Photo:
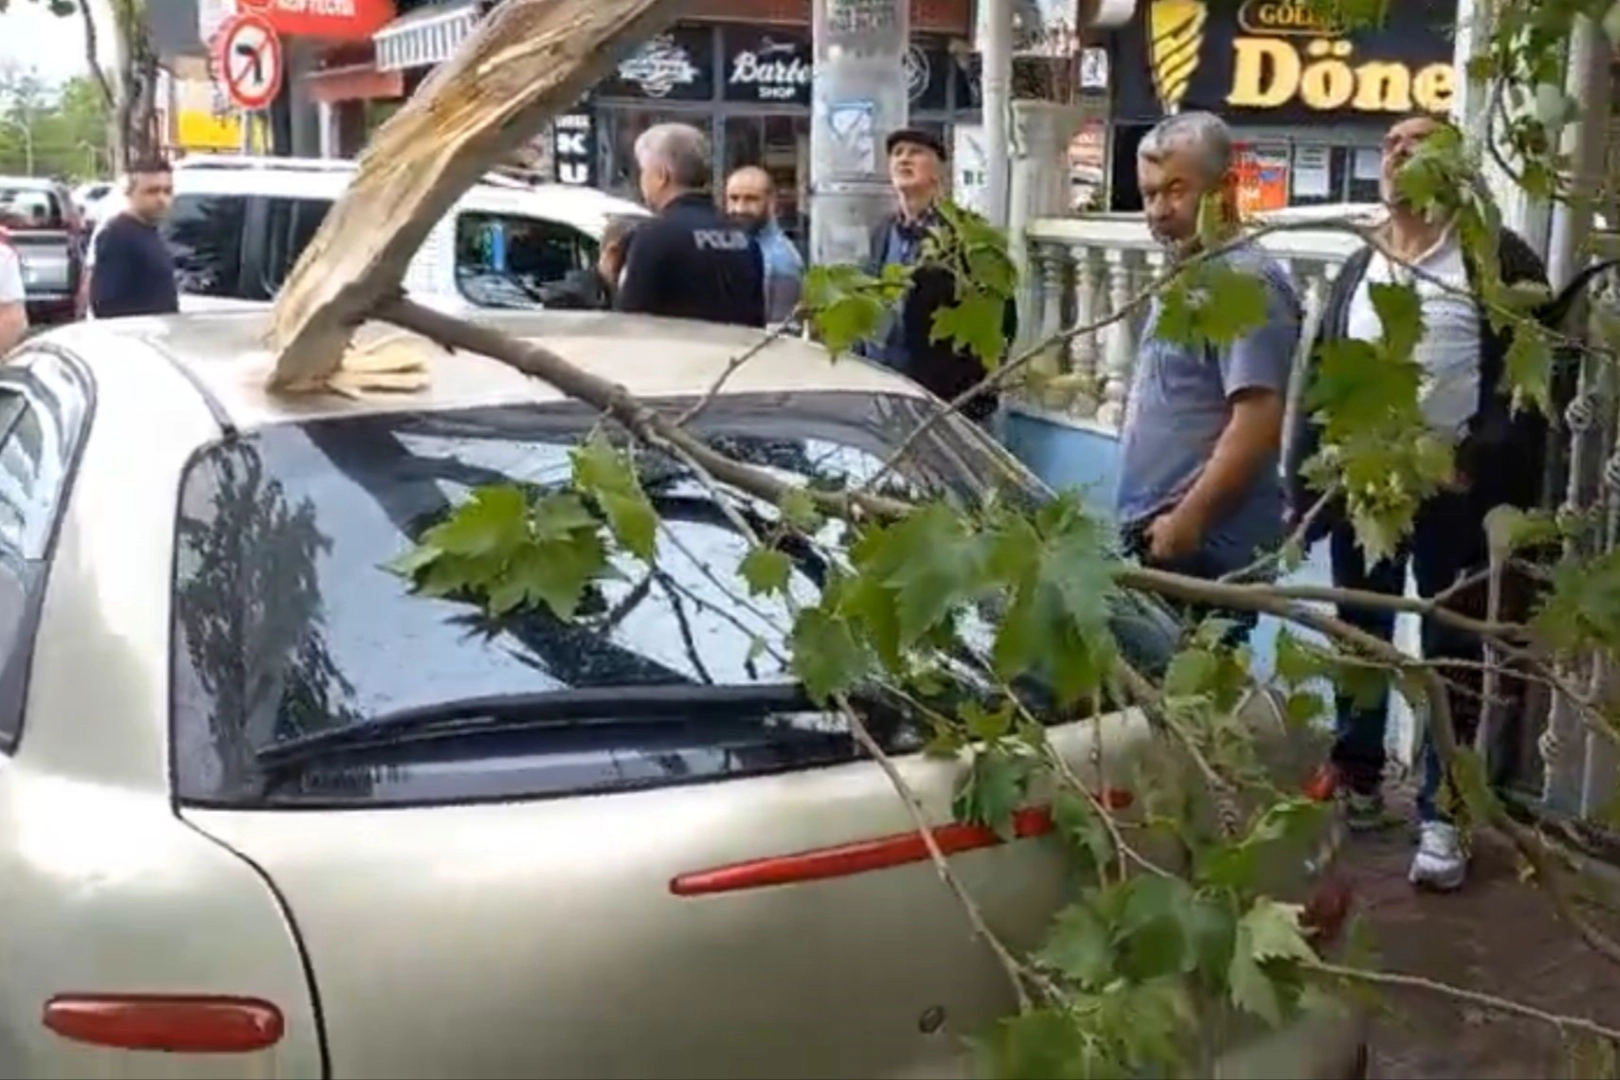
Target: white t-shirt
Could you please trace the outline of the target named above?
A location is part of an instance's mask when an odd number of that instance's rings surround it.
[[[1348,337],[1374,343],[1382,336],[1382,323],[1371,302],[1370,287],[1373,282],[1406,284],[1415,288],[1419,299],[1422,333],[1413,357],[1424,372],[1418,398],[1424,417],[1433,429],[1460,437],[1479,408],[1480,374],[1479,314],[1470,293],[1462,249],[1450,229],[1435,245],[1411,263],[1421,274],[1375,250],[1366,273],[1350,302],[1347,325]]]
[[[0,304],[23,303],[26,298],[21,263],[16,251],[8,244],[0,243]]]

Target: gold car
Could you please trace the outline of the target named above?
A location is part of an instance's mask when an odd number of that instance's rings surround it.
[[[589,596],[577,625],[534,612],[493,621],[468,602],[415,595],[385,566],[475,484],[566,482],[569,452],[597,418],[550,389],[486,358],[434,353],[430,388],[414,395],[282,399],[264,392],[266,315],[250,312],[82,323],[28,341],[0,371],[0,567],[5,648],[0,691],[0,1077],[227,1078],[922,1078],[966,1075],[964,1042],[1014,1005],[1003,974],[934,870],[890,781],[769,660],[782,611],[739,597],[731,581],[746,545],[706,488],[677,466],[642,477],[663,517],[657,573],[630,572]],[[879,368],[783,340],[738,371],[696,424],[724,451],[798,479],[860,483],[933,406],[922,390]],[[1041,811],[1027,812],[1015,843],[949,820],[961,764],[922,756],[920,732],[903,715],[873,725],[939,824],[939,837],[990,923],[1015,949],[1037,946],[1064,893],[1064,858]],[[491,319],[657,401],[691,403],[754,338],[743,330],[620,316],[549,313]],[[901,487],[972,494],[1026,477],[974,426],[936,425],[896,476]],[[1229,1059],[1235,1076],[1350,1077],[1363,1059],[1359,1024],[1325,1021],[1272,1034]],[[1096,735],[1141,744],[1140,717],[1119,714],[1053,729],[1053,740],[1079,763]],[[1169,623],[1145,602],[1118,626],[1124,648],[1149,665],[1169,649]],[[799,558],[795,588],[814,590],[817,564]]]

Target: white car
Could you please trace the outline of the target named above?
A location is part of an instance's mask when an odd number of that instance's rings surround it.
[[[204,155],[174,163],[175,201],[163,231],[176,255],[183,311],[204,310],[272,300],[330,208],[355,176],[355,162],[330,159],[264,158]],[[595,263],[600,238],[609,219],[623,215],[646,216],[644,207],[592,189],[556,184],[533,184],[493,173],[467,191],[431,233],[410,264],[404,284],[412,296],[440,307],[537,308],[536,289]],[[102,223],[119,211],[123,196],[115,194],[103,203]]]

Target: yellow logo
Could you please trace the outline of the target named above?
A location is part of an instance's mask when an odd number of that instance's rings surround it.
[[[1208,13],[1206,0],[1152,0],[1147,19],[1149,67],[1162,111],[1168,116],[1177,112],[1201,58]]]

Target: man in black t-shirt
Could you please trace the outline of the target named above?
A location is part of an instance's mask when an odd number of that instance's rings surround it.
[[[96,318],[165,314],[179,311],[174,258],[158,228],[169,210],[173,197],[173,177],[168,163],[156,160],[139,164],[130,172],[127,183],[127,208],[100,228],[93,244],[89,307]]]

